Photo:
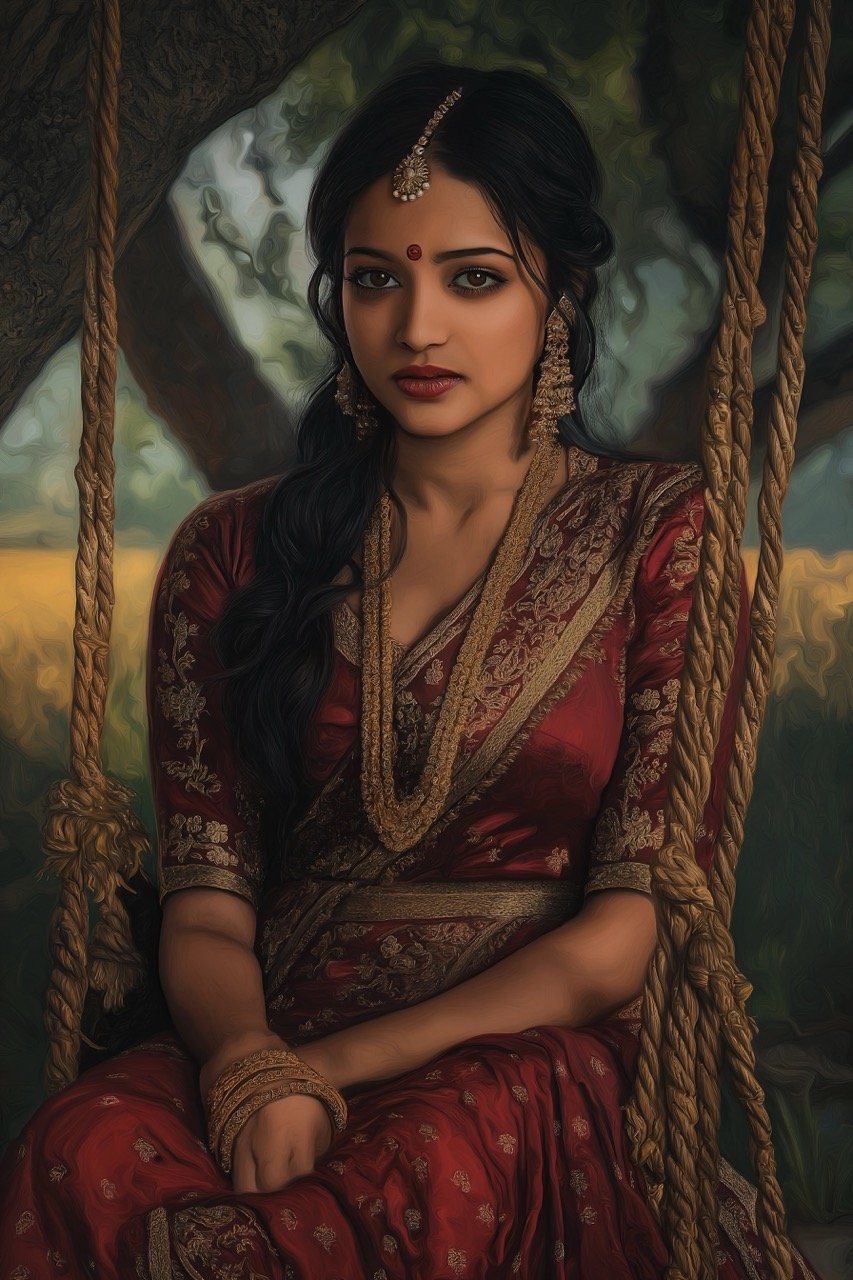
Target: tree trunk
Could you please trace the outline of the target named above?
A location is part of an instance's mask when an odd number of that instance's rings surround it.
[[[128,247],[116,273],[119,339],[130,369],[152,409],[164,419],[214,489],[236,486],[280,470],[292,456],[293,434],[285,406],[268,385],[256,374],[251,355],[235,340],[224,321],[210,287],[188,259],[179,227],[166,199]]]
[[[0,424],[46,360],[76,333],[80,323],[88,150],[84,118],[84,80],[90,7],[81,0],[7,0],[0,9],[0,46],[4,51],[4,73],[0,91],[0,251],[3,255],[0,305]],[[361,7],[361,0],[224,0],[214,4],[148,4],[140,0],[126,0],[122,7],[123,54],[119,85],[120,123],[117,259],[159,206],[190,150],[220,124],[273,91],[314,46]]]

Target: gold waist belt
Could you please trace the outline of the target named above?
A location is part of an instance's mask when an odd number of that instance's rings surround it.
[[[565,881],[522,880],[497,882],[484,880],[471,882],[425,881],[410,882],[398,881],[384,885],[368,884],[356,888],[333,908],[333,918],[339,920],[369,922],[467,917],[506,920],[533,918],[566,919],[580,902],[583,893],[578,885]]]

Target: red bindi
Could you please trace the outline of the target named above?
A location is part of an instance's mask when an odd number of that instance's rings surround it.
[[[409,259],[416,260],[420,259],[422,255],[422,249],[418,244],[414,243],[407,247],[407,255]]]

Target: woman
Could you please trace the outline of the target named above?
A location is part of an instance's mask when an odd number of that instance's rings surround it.
[[[594,207],[599,183],[587,139],[569,107],[533,76],[428,65],[407,72],[372,95],[337,138],[316,179],[307,224],[316,263],[309,301],[338,358],[300,424],[300,464],[287,476],[207,500],[180,527],[160,573],[151,622],[149,706],[163,910],[160,974],[176,1030],[93,1069],[41,1108],[6,1157],[9,1276],[330,1277],[661,1276],[667,1255],[626,1142],[621,1111],[631,1089],[643,979],[656,934],[648,865],[662,838],[671,733],[702,520],[702,481],[696,466],[613,458],[590,441],[574,400],[592,366],[595,269],[610,256],[610,234]],[[720,1275],[761,1276],[749,1188],[726,1165],[720,1181]],[[697,858],[709,865],[735,711],[730,696]]]

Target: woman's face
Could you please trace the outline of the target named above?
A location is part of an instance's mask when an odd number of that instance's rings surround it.
[[[392,197],[390,176],[381,178],[363,192],[353,206],[345,227],[343,301],[344,323],[354,361],[369,391],[391,414],[403,430],[418,436],[442,436],[500,416],[525,420],[532,395],[532,371],[543,347],[547,299],[525,270],[478,188],[431,164],[430,186],[422,198],[407,203]],[[400,370],[421,365],[437,366],[455,375],[452,379],[428,378],[406,382]],[[525,244],[525,250],[544,278],[544,257],[535,247]]]

